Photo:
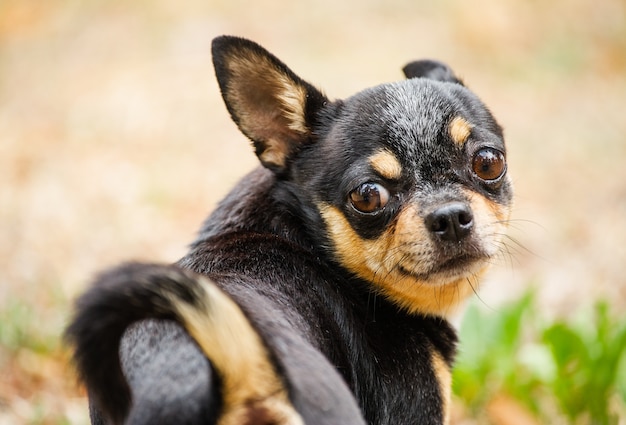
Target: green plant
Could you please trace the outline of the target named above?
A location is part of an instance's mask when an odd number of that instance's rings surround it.
[[[622,409],[626,401],[626,361],[621,361],[626,352],[626,320],[612,316],[606,303],[597,303],[593,314],[579,313],[580,320],[558,320],[550,322],[541,317],[537,309],[534,295],[530,293],[517,301],[496,310],[489,311],[474,304],[468,308],[460,329],[460,351],[453,377],[453,391],[476,419],[491,423],[487,412],[489,403],[501,396],[512,399],[540,421],[550,423],[560,419],[571,423],[618,424],[617,410]]]
[[[2,385],[0,385],[0,399],[3,403],[0,407],[0,423],[48,424],[65,425],[74,422],[70,418],[76,415],[67,408],[80,394],[72,375],[68,374],[68,355],[61,342],[60,336],[67,309],[64,301],[53,294],[31,303],[16,297],[5,301],[0,307],[0,366]]]
[[[550,384],[561,408],[571,421],[585,416],[592,423],[603,424],[607,423],[618,424],[617,414],[611,411],[611,402],[618,390],[618,378],[624,374],[618,369],[626,367],[621,360],[626,352],[626,321],[620,322],[610,316],[608,305],[602,301],[596,305],[594,313],[591,317],[578,323],[557,322],[546,329],[543,334],[543,341],[549,346],[557,371],[555,378]]]
[[[57,323],[49,320],[45,320],[38,316],[33,306],[21,300],[12,300],[0,307],[0,347],[10,352],[14,353],[20,350],[27,349],[39,353],[46,354],[55,350],[58,346],[58,336]]]

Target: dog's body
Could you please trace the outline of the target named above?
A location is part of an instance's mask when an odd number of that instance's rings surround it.
[[[404,69],[409,80],[368,89],[344,101],[332,102],[258,45],[243,39],[222,36],[214,41],[214,66],[226,104],[240,130],[252,140],[262,166],[245,177],[208,219],[188,254],[175,265],[129,264],[101,275],[92,289],[79,300],[77,316],[67,332],[76,347],[75,360],[91,397],[93,423],[294,424],[442,424],[448,420],[450,373],[457,337],[444,317],[473,290],[476,280],[499,250],[511,198],[501,130],[488,111],[444,65],[429,61],[415,62]],[[166,322],[141,319],[175,319],[185,330]]]

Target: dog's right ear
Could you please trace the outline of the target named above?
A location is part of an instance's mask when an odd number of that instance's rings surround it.
[[[288,167],[293,154],[310,139],[312,126],[315,114],[327,101],[326,97],[319,91],[296,75],[285,65],[273,55],[257,44],[246,39],[229,36],[222,36],[213,40],[212,46],[213,62],[223,98],[232,118],[244,134],[252,140],[257,156],[264,166],[278,173],[285,171]]]
[[[414,61],[406,65],[402,70],[407,78],[425,78],[464,85],[461,79],[457,77],[449,66],[439,61],[431,60],[425,59],[427,60],[420,60]]]

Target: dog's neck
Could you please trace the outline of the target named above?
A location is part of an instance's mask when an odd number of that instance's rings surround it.
[[[285,239],[300,246],[305,249],[315,251],[300,216],[292,211],[290,206],[295,200],[286,188],[281,187],[281,183],[274,173],[262,167],[258,167],[240,180],[235,189],[220,203],[216,209],[203,224],[192,248],[216,236],[234,232],[269,233]]]

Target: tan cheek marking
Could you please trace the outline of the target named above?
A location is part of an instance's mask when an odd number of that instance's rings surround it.
[[[471,132],[472,125],[463,118],[457,115],[451,122],[449,126],[449,132],[452,139],[456,144],[460,146],[464,145],[468,138]]]
[[[433,349],[433,354],[431,359],[436,379],[438,380],[442,404],[442,410],[443,424],[446,425],[450,423],[451,403],[451,386],[452,380],[450,368],[448,366],[445,361],[439,353]]]
[[[496,218],[502,223],[507,223],[510,217],[511,211],[511,206],[509,205],[497,204],[499,203],[489,201],[485,199],[486,204]]]
[[[473,191],[465,189],[464,193],[467,199],[469,199],[471,206],[475,214],[477,213],[483,218],[486,223],[500,224],[505,226],[510,216],[511,209],[510,205],[501,204],[494,202],[483,196]]]
[[[402,174],[402,167],[396,156],[392,153],[386,150],[381,150],[369,158],[369,161],[374,170],[380,174],[384,178],[392,180],[396,180],[400,178]]]
[[[481,195],[469,190],[464,190],[464,194],[469,201],[474,215],[474,225],[475,237],[483,244],[483,248],[488,255],[493,256],[497,255],[502,248],[502,240],[507,227],[510,213],[510,207],[493,202]]]
[[[337,258],[347,269],[374,285],[374,289],[402,308],[412,313],[417,313],[444,316],[454,313],[455,307],[473,293],[472,287],[466,278],[451,282],[435,280],[423,281],[400,272],[396,267],[403,257],[410,255],[420,260],[418,252],[427,247],[415,245],[416,241],[425,240],[426,236],[422,222],[415,210],[410,208],[400,213],[395,228],[385,232],[378,239],[370,241],[360,238],[352,228],[340,210],[330,205],[320,205],[319,209],[328,229],[329,235],[333,242]],[[408,246],[407,239],[412,239],[412,244]],[[425,267],[425,271],[428,259],[424,257]]]
[[[385,273],[380,268],[381,264],[380,261],[384,256],[389,247],[385,236],[381,236],[378,240],[370,241],[360,238],[352,228],[342,213],[337,208],[327,205],[321,205],[320,211],[326,223],[337,253],[342,264],[348,269],[363,278],[372,282],[378,280],[377,272]]]

